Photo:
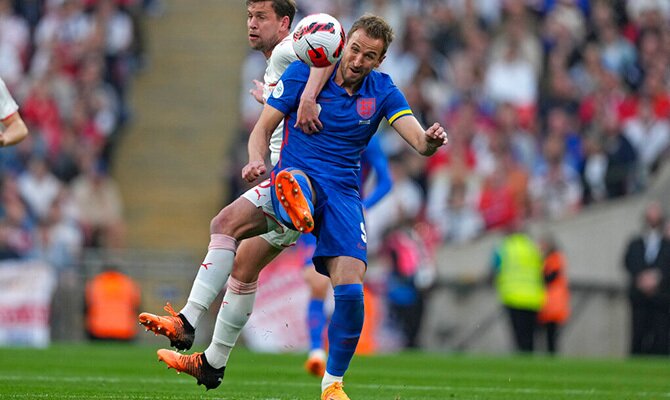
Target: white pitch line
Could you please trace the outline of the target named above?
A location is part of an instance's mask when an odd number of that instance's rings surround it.
[[[347,386],[365,389],[384,390],[437,391],[443,392],[450,391],[462,393],[466,392],[483,393],[534,394],[539,395],[545,394],[560,395],[587,396],[591,398],[595,396],[606,396],[611,398],[612,395],[623,396],[623,395],[639,397],[670,398],[670,392],[637,391],[633,392],[616,390],[560,389],[518,388],[509,388],[497,386],[484,387],[480,386],[464,387],[452,386],[382,384],[369,384],[347,383]],[[29,377],[14,375],[0,377],[0,381],[19,381],[68,382],[72,383],[81,382],[122,383],[133,382],[147,384],[163,384],[169,381],[180,384],[193,384],[193,380],[181,379],[176,380],[156,378],[142,378],[138,379],[97,376],[80,377],[54,376]],[[235,381],[234,385],[249,386],[257,386],[261,385],[293,387],[318,387],[318,384],[299,382],[283,382],[263,380],[246,380],[242,381]],[[16,398],[29,397],[23,394],[10,394]],[[41,395],[31,394],[30,396],[49,397],[48,394]],[[119,398],[102,395],[97,398]]]

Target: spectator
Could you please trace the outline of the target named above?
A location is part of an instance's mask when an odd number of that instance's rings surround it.
[[[546,234],[540,241],[539,245],[542,252],[544,267],[543,266],[544,281],[547,293],[546,301],[544,305],[540,310],[538,314],[538,320],[540,324],[540,329],[546,336],[547,342],[547,351],[551,354],[555,354],[558,350],[558,339],[560,335],[561,326],[565,324],[570,314],[570,294],[566,269],[566,261],[564,255],[552,235]]]
[[[82,174],[73,180],[71,186],[74,203],[80,214],[80,223],[84,230],[85,244],[92,247],[117,248],[121,246],[123,242],[125,227],[123,220],[123,211],[121,195],[115,181],[107,174],[103,166],[92,155],[88,154],[83,157],[81,166]]]
[[[28,169],[18,177],[18,187],[21,197],[26,203],[30,214],[36,219],[40,219],[46,217],[51,205],[58,195],[62,186],[61,182],[51,173],[45,159],[40,156],[33,156],[29,162]]]
[[[555,136],[551,136],[546,139],[543,151],[544,159],[534,173],[529,184],[529,189],[531,200],[532,216],[554,219],[560,219],[574,214],[580,209],[582,194],[582,187],[579,174],[567,162],[565,158],[565,145],[563,139]]]
[[[86,284],[85,294],[86,298],[86,327],[89,337],[93,339],[128,341],[134,339],[137,332],[137,318],[141,297],[139,286],[133,279],[112,267],[108,267],[106,270],[97,275]]]
[[[629,285],[628,289],[631,311],[631,340],[630,355],[654,354],[659,355],[670,355],[670,240],[664,235],[665,217],[661,204],[656,201],[652,201],[645,207],[642,231],[637,235],[630,239],[624,255],[624,265],[629,277]]]
[[[670,146],[670,124],[666,118],[660,118],[654,113],[652,100],[648,97],[642,97],[637,108],[637,114],[632,118],[627,121],[623,128],[623,134],[632,145],[639,157],[640,167],[642,173],[645,178],[657,170],[659,164],[666,155]]]
[[[70,201],[67,191],[63,189],[55,200],[51,204],[48,213],[38,221],[38,225],[35,237],[35,256],[48,263],[58,271],[73,270],[79,265],[81,255],[83,251],[83,235],[80,228],[73,219],[69,218],[66,214],[67,203]]]
[[[504,307],[508,315],[516,349],[522,352],[532,352],[534,348],[534,334],[536,329],[538,312],[544,304],[546,295],[543,279],[542,267],[542,257],[539,249],[533,240],[520,229],[520,219],[517,224],[508,232],[499,246],[495,249],[492,266],[494,280],[499,300]]]
[[[386,258],[389,267],[388,276],[386,282],[387,290],[386,294],[389,308],[389,319],[402,334],[403,348],[419,348],[418,336],[423,318],[426,291],[433,284],[435,267],[428,253],[428,249],[423,239],[413,226],[413,218],[406,217],[384,237],[381,253]]]
[[[638,164],[638,156],[634,148],[626,136],[622,133],[621,129],[614,116],[610,115],[606,115],[601,117],[601,133],[603,137],[603,149],[607,159],[607,167],[605,177],[605,181],[608,198],[616,198],[639,191],[640,187]]]

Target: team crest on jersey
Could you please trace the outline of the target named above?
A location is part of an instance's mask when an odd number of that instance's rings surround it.
[[[284,90],[284,86],[283,81],[280,80],[276,85],[272,92],[272,96],[275,98],[280,98],[282,95]]]
[[[376,98],[359,98],[357,101],[357,111],[360,116],[365,119],[369,119],[376,111]]]

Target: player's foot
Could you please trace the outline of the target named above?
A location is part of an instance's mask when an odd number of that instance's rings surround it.
[[[321,396],[321,400],[351,400],[344,391],[342,382],[335,382],[326,388],[323,392]]]
[[[170,341],[170,345],[180,350],[187,350],[191,348],[194,338],[195,330],[181,314],[177,314],[173,309],[169,302],[164,308],[171,316],[159,316],[149,313],[140,313],[139,318],[140,324],[146,327],[147,331],[151,330],[157,335],[162,335],[167,337]]]
[[[325,352],[321,349],[311,351],[304,365],[307,372],[318,377],[323,377],[325,373],[326,367],[326,359]]]
[[[310,210],[309,204],[298,182],[290,172],[283,170],[278,173],[275,177],[275,190],[277,197],[289,216],[295,228],[302,233],[308,233],[312,231],[314,227],[314,222],[312,214]]]
[[[181,354],[172,350],[164,349],[159,349],[157,353],[159,361],[165,362],[169,368],[173,368],[179,373],[184,372],[196,378],[198,385],[204,385],[208,390],[216,388],[221,384],[224,374],[225,366],[219,369],[216,369],[209,365],[203,353],[196,353],[189,355]]]

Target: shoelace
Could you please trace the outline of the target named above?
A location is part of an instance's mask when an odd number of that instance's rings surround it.
[[[164,306],[164,310],[171,314],[174,317],[178,317],[178,313],[176,313],[171,305],[171,303],[167,302],[166,306]]]
[[[332,392],[338,390],[342,390],[343,388],[343,383],[341,382],[334,382],[330,387],[329,385],[330,392]]]

